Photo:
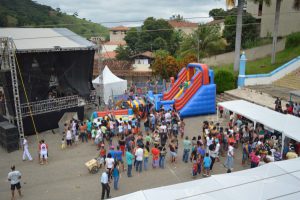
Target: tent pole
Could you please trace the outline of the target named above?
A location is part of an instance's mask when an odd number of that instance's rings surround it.
[[[219,122],[219,106],[217,106],[217,122]]]
[[[283,156],[284,145],[285,137],[285,136],[282,132],[282,136],[281,147],[281,155]]]

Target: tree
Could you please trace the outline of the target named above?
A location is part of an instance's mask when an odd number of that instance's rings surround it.
[[[179,70],[178,64],[175,58],[168,53],[167,51],[163,50],[159,50],[155,52],[154,57],[154,61],[152,65],[151,66],[154,75],[157,75],[164,79],[168,79],[169,77],[176,76]]]
[[[127,45],[131,52],[133,52],[135,54],[139,52],[141,52],[140,47],[141,40],[140,38],[140,34],[137,30],[136,28],[131,28],[131,30],[130,28],[128,32],[127,30],[127,33],[124,39],[125,40]]]
[[[273,36],[272,49],[271,60],[271,64],[274,64],[276,60],[276,56],[277,42],[278,34],[279,24],[280,12],[281,8],[281,4],[282,0],[276,0],[275,14],[274,25]],[[255,3],[264,3],[269,6],[270,4],[271,6],[271,0],[251,0]],[[300,0],[294,0],[293,8],[296,10],[299,10],[300,8]]]
[[[202,24],[200,25],[199,25],[197,30],[192,34],[184,38],[182,44],[181,43],[180,54],[181,56],[185,56],[189,54],[196,55],[194,56],[198,57],[198,61],[202,58],[215,54],[221,50],[219,49],[223,49],[225,48],[225,44],[221,37],[220,30],[219,26],[209,26]]]
[[[251,41],[256,40],[257,36],[258,38],[259,36],[258,28],[256,23],[256,19],[249,14],[247,13],[245,13],[243,17],[243,23],[248,25],[243,28],[242,33],[243,37],[241,39],[241,46],[244,47],[247,41]],[[234,16],[227,16],[225,19],[225,28],[223,34],[224,37],[229,45],[228,47],[230,50],[234,48],[235,46],[236,25],[236,16],[232,15]]]
[[[232,72],[224,70],[218,70],[215,75],[215,79],[214,80],[217,86],[217,93],[219,94],[225,92],[223,91],[231,90],[236,88],[236,78]]]
[[[186,67],[189,63],[193,63],[197,62],[197,57],[193,54],[188,54],[186,55],[182,58],[182,59],[178,61],[179,70],[179,72],[181,68]]]
[[[130,60],[131,52],[128,47],[125,47],[120,45],[116,48],[115,52],[117,53],[116,58],[118,60]]]
[[[237,1],[238,5],[238,10],[236,22],[236,28],[235,45],[235,54],[234,67],[234,71],[238,71],[239,67],[240,55],[241,44],[242,34],[243,13],[243,11],[245,0],[230,0],[226,0],[226,6],[230,8],[234,7]]]
[[[153,49],[150,50],[158,50],[167,49],[167,43],[163,38],[159,37],[155,39],[153,43]]]
[[[149,51],[153,50],[162,49],[174,53],[174,49],[173,46],[179,45],[179,43],[177,35],[174,35],[174,30],[166,20],[160,19],[156,19],[152,17],[148,17],[144,22],[139,32],[137,29],[130,29],[124,39],[127,43],[128,46],[133,52],[138,53],[145,51]]]
[[[184,19],[182,15],[178,14],[177,15],[175,14],[171,16],[170,19],[170,20],[179,21],[184,21]]]
[[[224,9],[220,8],[215,8],[217,9],[213,9],[209,11],[209,16],[213,18],[215,20],[225,19],[225,18],[227,15],[227,13]]]

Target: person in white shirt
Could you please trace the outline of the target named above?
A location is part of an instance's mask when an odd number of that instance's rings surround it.
[[[141,174],[142,170],[142,166],[144,151],[139,145],[135,153],[136,159],[136,172],[138,172],[138,170]]]
[[[25,161],[27,156],[28,160],[32,161],[33,160],[31,155],[28,149],[28,145],[27,136],[25,136],[23,142],[23,159],[22,157],[23,161]]]
[[[165,118],[166,122],[171,122],[171,113],[170,112],[166,112],[165,114]]]
[[[112,178],[112,171],[114,164],[115,160],[114,162],[114,157],[113,159],[111,153],[108,153],[106,159],[105,157],[106,169],[108,170],[109,178]]]
[[[233,167],[234,150],[233,144],[234,143],[230,143],[228,149],[226,161],[224,165],[227,169],[227,173],[230,173],[232,171]]]
[[[109,171],[107,170],[102,173],[100,181],[102,186],[102,190],[101,199],[105,199],[104,198],[106,192],[106,197],[109,198],[110,198],[110,194],[109,196],[110,192],[109,179]]]
[[[220,148],[220,144],[218,139],[215,139],[215,141],[216,145],[215,150],[217,154],[216,160],[218,161],[216,162],[219,162],[219,158]]]
[[[44,140],[41,140],[40,149],[40,164],[44,164],[43,162],[44,158],[45,160],[46,165],[48,163],[47,159],[48,155],[48,146],[49,145],[45,144]]]
[[[72,146],[72,133],[70,129],[69,127],[66,133],[66,135],[67,147]]]
[[[11,168],[11,172],[8,173],[8,181],[10,181],[11,186],[11,190],[12,198],[10,199],[14,200],[15,199],[14,192],[17,187],[18,192],[20,197],[22,197],[21,190],[21,186],[20,182],[21,178],[21,173],[19,171],[15,170],[15,166],[12,166]]]

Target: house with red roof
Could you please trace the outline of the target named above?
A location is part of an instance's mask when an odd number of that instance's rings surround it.
[[[176,30],[178,31],[182,31],[184,33],[188,35],[192,33],[197,29],[198,25],[199,24],[187,21],[170,20],[168,21],[171,26]]]

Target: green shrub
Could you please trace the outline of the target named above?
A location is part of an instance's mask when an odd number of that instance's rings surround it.
[[[225,92],[223,91],[231,90],[236,88],[236,81],[237,79],[233,73],[229,71],[223,70],[218,70],[215,75],[215,82],[217,89],[217,93],[219,94]]]
[[[286,43],[286,48],[288,48],[300,46],[300,32],[295,32],[297,33],[293,33],[287,36]]]

